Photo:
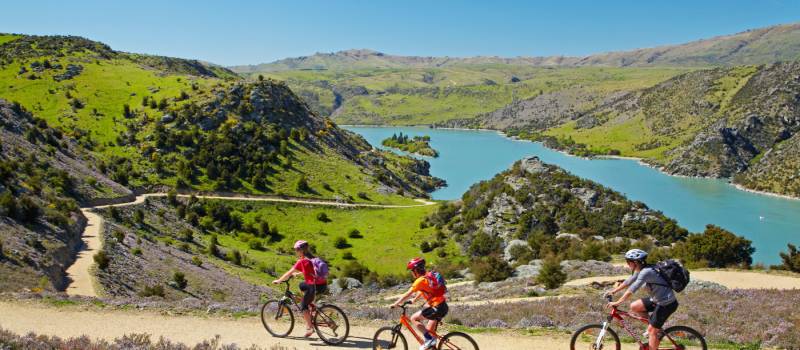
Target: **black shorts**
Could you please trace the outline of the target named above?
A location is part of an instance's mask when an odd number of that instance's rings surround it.
[[[427,319],[437,321],[441,321],[447,314],[449,310],[448,305],[444,302],[434,307],[428,307],[423,309],[421,313],[422,316]]]
[[[668,318],[677,310],[678,306],[678,302],[676,300],[669,304],[665,305],[660,305],[653,302],[651,298],[643,298],[641,300],[647,312],[650,313],[649,322],[653,327],[657,329],[661,329]]]
[[[303,311],[307,310],[309,305],[314,301],[316,294],[321,294],[327,291],[327,284],[309,285],[302,281],[299,285],[300,290],[304,292],[304,294],[300,306],[301,310]]]

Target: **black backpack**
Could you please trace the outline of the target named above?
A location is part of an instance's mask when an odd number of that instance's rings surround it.
[[[684,290],[690,281],[690,275],[688,270],[679,262],[675,260],[669,259],[670,260],[661,261],[651,266],[667,283],[667,286],[674,290],[676,292],[680,292]]]

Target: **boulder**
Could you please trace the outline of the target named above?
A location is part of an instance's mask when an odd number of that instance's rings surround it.
[[[539,262],[538,264],[534,264],[520,265],[515,268],[514,276],[521,278],[533,278],[537,277],[541,268],[541,260],[534,260],[534,262]]]
[[[164,123],[169,123],[175,120],[175,117],[171,114],[166,114],[161,117],[161,122]]]
[[[585,207],[593,207],[596,203],[597,199],[599,195],[598,195],[597,191],[587,188],[571,188],[570,192],[584,202]]]
[[[547,171],[547,168],[543,162],[536,156],[528,157],[522,159],[520,165],[523,170],[529,173],[534,174],[541,173]]]
[[[572,239],[580,241],[582,240],[580,236],[578,234],[570,233],[561,233],[561,232],[557,234],[555,238],[558,239]]]
[[[347,277],[348,278],[339,278],[332,280],[329,284],[329,290],[331,294],[335,295],[339,294],[345,290],[352,289],[360,288],[364,285],[356,279]]]

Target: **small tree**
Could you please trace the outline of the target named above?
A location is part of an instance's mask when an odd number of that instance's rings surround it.
[[[173,275],[172,281],[173,281],[176,288],[180,290],[184,290],[187,286],[188,282],[185,277],[184,273],[179,271],[175,271]]]
[[[555,256],[551,255],[545,259],[537,277],[537,282],[544,284],[547,289],[554,289],[560,287],[565,282],[567,277],[561,267],[559,259]]]
[[[168,203],[173,206],[175,206],[178,204],[177,197],[177,191],[173,188],[174,189],[170,189],[167,194]]]
[[[688,262],[701,262],[706,263],[710,267],[725,267],[738,265],[749,266],[752,262],[752,253],[756,250],[752,246],[752,242],[731,232],[714,225],[707,225],[705,231],[701,234],[694,234],[690,235],[685,242],[676,246],[676,255]]]
[[[782,260],[782,265],[780,266],[784,269],[795,272],[800,272],[800,252],[794,244],[788,244],[788,253],[781,252],[780,256]]]

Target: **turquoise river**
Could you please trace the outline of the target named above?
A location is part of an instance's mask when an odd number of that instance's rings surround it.
[[[510,139],[497,132],[406,127],[367,127],[345,126],[345,128],[363,136],[373,145],[380,147],[381,141],[395,133],[401,132],[412,136],[428,134],[431,138],[431,146],[440,152],[440,158],[424,158],[431,163],[431,174],[446,180],[449,185],[432,193],[434,199],[458,199],[473,183],[489,179],[521,158],[534,155],[549,163],[555,164],[578,176],[590,179],[621,192],[633,200],[641,201],[675,219],[683,226],[693,232],[701,232],[706,224],[715,224],[750,239],[755,247],[754,261],[772,265],[780,261],[779,252],[785,251],[787,243],[800,244],[800,200],[787,199],[742,191],[722,180],[677,177],[664,174],[635,160],[623,159],[586,159],[567,155],[547,148],[538,143]]]

